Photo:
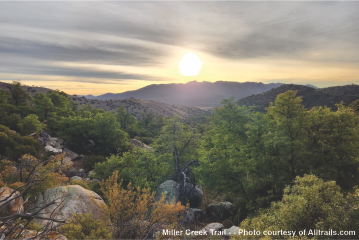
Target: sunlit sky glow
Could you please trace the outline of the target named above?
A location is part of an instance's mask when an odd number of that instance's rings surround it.
[[[321,87],[336,85],[359,84],[359,2],[307,2],[256,2],[222,2],[126,2],[122,1],[102,2],[9,2],[0,2],[0,81],[21,80],[23,84],[59,89],[71,94],[90,94],[97,95],[109,92],[117,93],[137,89],[150,84],[175,83],[185,83],[193,80],[214,82],[219,80],[244,82],[253,81],[266,83],[275,82],[303,84],[311,84]],[[187,69],[191,74],[181,74],[179,68],[180,61],[187,53],[195,53],[203,64],[196,76],[195,70]]]

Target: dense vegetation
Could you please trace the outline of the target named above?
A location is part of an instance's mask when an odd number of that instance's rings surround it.
[[[94,171],[94,176],[105,181],[95,186],[82,184],[103,196],[107,202],[112,220],[123,219],[130,215],[138,218],[156,219],[160,216],[168,222],[175,220],[174,214],[184,211],[179,205],[161,206],[167,212],[165,218],[160,210],[151,212],[147,209],[160,209],[153,204],[152,193],[162,181],[169,179],[179,181],[178,173],[186,170],[188,180],[204,189],[212,190],[240,208],[234,222],[247,229],[265,230],[319,228],[357,230],[359,216],[357,211],[359,170],[359,119],[356,101],[349,106],[337,105],[335,109],[324,107],[305,108],[300,97],[292,90],[278,95],[265,112],[258,112],[252,108],[238,105],[233,98],[223,100],[221,107],[217,107],[209,119],[195,118],[184,121],[178,118],[166,118],[150,113],[142,113],[138,120],[121,108],[114,112],[106,112],[86,105],[78,106],[61,91],[36,94],[33,99],[23,91],[19,83],[14,82],[11,91],[0,91],[0,145],[1,169],[39,164],[49,159],[37,140],[26,136],[33,132],[46,131],[63,139],[69,148],[86,156],[85,169]],[[61,229],[81,238],[105,237],[109,234],[114,237],[130,237],[134,235],[122,235],[118,232],[123,226],[101,232],[91,231],[91,226],[100,226],[104,223],[89,220],[90,216],[76,216],[70,225]],[[16,186],[25,181],[20,175],[15,179],[9,177],[7,171],[0,171],[0,185]],[[47,185],[32,189],[33,194],[60,183],[54,180],[61,177],[61,172],[54,171],[52,176],[49,172]],[[134,137],[153,147],[153,151],[132,146],[130,142]],[[140,212],[134,214],[135,194],[144,194]],[[136,225],[137,232],[133,232],[137,237],[147,233],[141,226]],[[126,195],[129,201],[127,206],[117,200]],[[45,170],[53,168],[51,163],[43,165]],[[23,170],[30,175],[31,167]],[[90,140],[96,144],[89,144]],[[21,134],[16,134],[11,129]]]

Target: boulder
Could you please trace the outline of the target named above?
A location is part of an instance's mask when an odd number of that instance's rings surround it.
[[[73,178],[72,176],[70,180],[80,180],[81,182],[82,178],[78,176],[73,176]]]
[[[55,154],[62,153],[62,149],[58,149],[53,147],[49,145],[45,146],[46,153],[47,152]]]
[[[213,231],[222,231],[224,228],[223,224],[215,222],[216,223],[211,223],[206,226],[202,229],[199,231],[206,232],[207,232],[208,235],[212,235]]]
[[[85,173],[85,170],[83,169],[79,169],[79,173]]]
[[[66,157],[64,157],[62,161],[58,161],[59,164],[67,166],[72,166],[73,164],[73,163],[70,158]]]
[[[203,222],[205,218],[205,212],[200,209],[196,208],[189,208],[187,212],[185,214],[184,219],[184,223],[187,224],[194,224],[198,222]]]
[[[18,212],[20,212],[24,211],[23,206],[23,198],[20,196],[21,197],[16,197],[20,195],[20,193],[17,190],[11,197],[12,200],[7,204],[4,206],[0,208],[0,217],[2,217],[9,216]],[[1,188],[0,189],[0,201],[3,200],[9,196],[15,190],[7,187],[3,187]],[[2,205],[5,202],[1,202]]]
[[[73,214],[80,214],[91,213],[93,219],[100,219],[102,215],[102,211],[106,206],[103,200],[99,195],[92,191],[86,189],[78,185],[68,185],[66,186],[61,186],[49,189],[38,195],[36,204],[42,205],[55,200],[56,204],[52,205],[47,208],[40,211],[39,213],[42,217],[47,218],[53,218],[61,220],[66,220],[72,218]],[[41,226],[45,226],[48,220],[38,219],[35,221]],[[36,208],[33,210],[36,211]]]
[[[172,180],[167,180],[160,185],[155,195],[155,200],[158,201],[161,197],[163,192],[164,194],[165,192],[166,196],[165,201],[169,203],[173,201],[173,200],[176,202],[180,201],[184,204],[188,202],[189,201],[191,209],[192,208],[197,208],[200,203],[201,202],[203,197],[203,193],[201,189],[197,187],[193,187],[193,185],[187,183],[186,185],[181,187],[181,185],[176,182]]]
[[[132,139],[131,144],[135,146],[142,147],[142,142],[136,139]]]
[[[80,156],[76,153],[66,148],[62,151],[65,153],[65,156],[70,158],[71,160],[72,161]]]
[[[173,201],[177,202],[179,198],[178,193],[179,195],[179,186],[175,181],[171,180],[168,180],[164,182],[159,186],[155,195],[155,200],[158,201],[159,201],[162,195],[162,193],[165,193],[166,195],[165,200],[167,203],[171,203]]]
[[[226,219],[230,219],[235,215],[236,211],[236,209],[232,203],[228,202],[222,202],[220,203],[212,204],[207,207],[206,210],[206,215],[209,219],[211,221],[222,221]]]
[[[95,173],[93,171],[89,171],[88,174],[89,176]]]
[[[193,185],[187,183],[185,186],[185,193],[187,196],[187,200],[188,198],[191,207],[195,208],[199,206],[199,205],[202,201],[203,197],[203,193],[201,189],[197,187],[193,187]]]

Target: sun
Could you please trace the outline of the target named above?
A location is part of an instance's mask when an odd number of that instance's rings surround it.
[[[201,69],[203,64],[197,55],[196,55],[192,53],[187,53],[187,54],[183,56],[183,57],[179,63],[178,68],[179,66],[180,71],[179,71],[182,75],[187,76],[194,76],[198,75]]]

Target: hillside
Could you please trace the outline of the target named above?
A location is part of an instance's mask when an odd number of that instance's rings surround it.
[[[285,92],[289,90],[297,91],[297,96],[301,96],[303,100],[303,105],[309,109],[315,106],[327,106],[332,108],[338,103],[342,102],[345,104],[349,104],[359,98],[359,85],[354,85],[338,86],[323,88],[319,88],[315,89],[311,87],[301,85],[287,84],[283,85],[260,94],[254,95],[238,100],[238,105],[255,106],[257,111],[264,112],[265,108],[269,106],[270,102],[274,102],[277,95]]]
[[[168,84],[150,85],[140,89],[117,94],[109,93],[98,96],[94,99],[123,99],[132,97],[144,100],[150,100],[162,103],[191,106],[208,107],[212,107],[219,106],[222,100],[222,99],[234,96],[236,100],[249,96],[253,94],[258,94],[279,86],[283,84],[279,83],[271,83],[267,84],[252,82],[228,82],[224,81],[210,82],[201,82],[194,81],[183,84]],[[94,98],[93,96],[87,96],[90,98]]]
[[[132,98],[117,100],[109,100],[89,99],[84,96],[80,97],[76,95],[68,95],[74,102],[80,105],[84,104],[89,105],[95,108],[99,109],[103,109],[106,111],[116,111],[121,105],[125,108],[127,112],[137,117],[140,117],[140,113],[143,112],[147,113],[152,112],[160,115],[166,117],[179,116],[180,118],[195,117],[202,116],[208,114],[210,111],[199,107],[175,105],[144,100]],[[30,86],[23,85],[23,87],[32,97],[37,93],[41,92],[46,94],[48,91],[52,91],[52,89],[40,87]],[[0,89],[7,90],[8,83],[0,82]]]

